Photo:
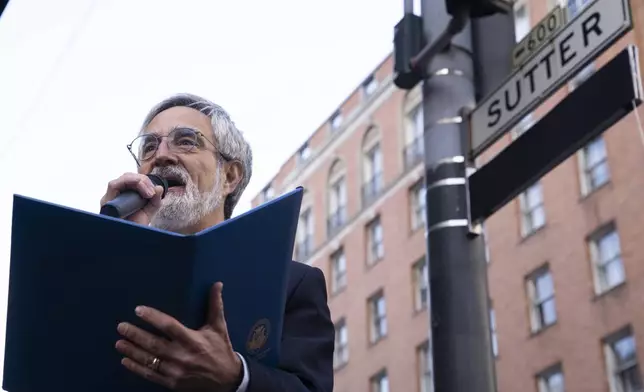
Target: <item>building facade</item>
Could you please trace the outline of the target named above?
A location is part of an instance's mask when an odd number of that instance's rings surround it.
[[[641,124],[634,112],[553,170],[485,222],[492,336],[499,392],[539,391],[621,392],[644,391],[640,364],[644,359],[644,148]],[[335,373],[336,392],[428,392],[432,390],[428,334],[429,328],[423,168],[423,122],[420,86],[408,93],[393,86],[392,59],[389,55],[285,163],[275,177],[253,201],[253,207],[300,185],[305,189],[294,259],[320,268],[327,278],[329,302],[336,328]],[[644,44],[644,1],[633,0],[631,5],[636,27],[480,157],[478,164],[482,165],[528,128],[628,43]],[[550,0],[518,0],[515,6],[516,32],[518,41],[556,4]],[[571,15],[585,7],[585,0],[570,0],[563,4]]]

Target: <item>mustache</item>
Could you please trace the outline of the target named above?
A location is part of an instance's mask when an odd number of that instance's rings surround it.
[[[189,174],[186,169],[181,166],[175,165],[174,166],[170,166],[156,167],[152,170],[150,174],[154,174],[167,179],[168,178],[177,179],[181,180],[185,184],[191,183],[191,178]]]

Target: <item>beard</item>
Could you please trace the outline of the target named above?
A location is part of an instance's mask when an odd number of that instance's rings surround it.
[[[193,226],[220,207],[223,201],[223,185],[221,181],[221,173],[220,165],[217,169],[215,183],[212,189],[208,191],[201,192],[196,185],[185,168],[178,166],[155,167],[150,174],[154,174],[164,177],[178,177],[185,184],[184,191],[178,194],[173,192],[168,192],[163,200],[160,208],[150,223],[153,227],[169,231],[178,231]]]

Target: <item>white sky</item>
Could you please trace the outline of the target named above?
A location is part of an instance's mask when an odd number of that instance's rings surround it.
[[[193,92],[221,104],[245,133],[254,150],[254,174],[237,213],[249,209],[251,199],[290,156],[392,49],[393,27],[403,14],[403,0],[337,0],[315,1],[277,0],[11,0],[0,21],[0,164],[6,171],[0,182],[0,347],[3,354],[10,244],[12,195],[16,193],[95,212],[108,181],[136,168],[125,146],[134,136],[147,110],[161,99],[178,92]]]

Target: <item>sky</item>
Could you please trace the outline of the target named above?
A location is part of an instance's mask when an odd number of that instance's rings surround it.
[[[147,111],[159,101],[177,92],[196,93],[223,106],[250,142],[254,155],[254,174],[236,212],[249,210],[251,198],[270,180],[287,158],[330,116],[335,109],[392,50],[393,29],[403,12],[403,0],[328,0],[324,1],[266,0],[11,0],[0,20],[0,167],[5,167],[0,184],[0,347],[4,353],[6,302],[10,256],[12,197],[19,194],[96,213],[108,181],[137,168],[125,146],[133,139]]]

